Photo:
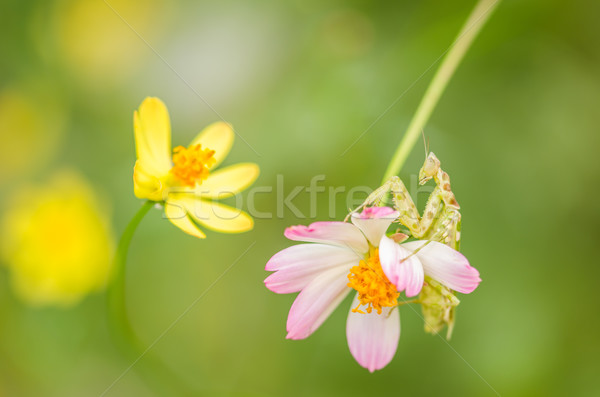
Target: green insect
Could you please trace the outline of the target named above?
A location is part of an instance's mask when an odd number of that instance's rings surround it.
[[[438,241],[458,250],[460,245],[460,232],[461,220],[460,207],[452,191],[448,174],[441,169],[440,162],[434,153],[429,153],[419,173],[419,184],[423,185],[433,178],[436,185],[427,202],[423,216],[420,215],[407,189],[401,179],[396,176],[392,177],[380,187],[371,193],[366,200],[355,212],[366,206],[381,205],[387,194],[391,192],[395,210],[399,211],[398,222],[406,227],[414,238],[424,240]]]
[[[419,173],[419,184],[423,185],[430,180],[434,181],[436,185],[427,202],[423,215],[421,216],[408,191],[401,179],[396,176],[392,177],[380,187],[371,193],[363,204],[353,212],[357,211],[366,206],[378,206],[382,204],[388,193],[391,193],[394,207],[399,213],[397,221],[408,229],[413,238],[441,242],[459,251],[460,244],[461,216],[460,207],[451,189],[449,175],[441,169],[440,162],[434,153],[429,153]],[[427,332],[437,334],[446,324],[448,327],[447,336],[449,340],[454,325],[455,309],[460,302],[452,290],[431,279],[426,277],[424,286],[417,302],[421,304]]]

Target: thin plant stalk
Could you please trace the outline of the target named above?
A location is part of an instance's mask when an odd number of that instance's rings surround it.
[[[427,89],[384,175],[383,183],[393,176],[399,174],[417,140],[449,82],[474,40],[501,0],[479,0],[441,63]]]
[[[125,291],[126,265],[128,252],[131,241],[134,234],[141,221],[155,203],[147,201],[138,211],[131,220],[122,235],[118,245],[113,264],[114,278],[108,290],[108,304],[111,323],[113,329],[112,331],[117,338],[121,349],[129,349],[139,344],[139,342],[131,326],[127,313],[125,301]],[[140,346],[137,346],[135,350],[139,350]]]
[[[131,220],[122,235],[114,258],[113,267],[115,274],[108,291],[107,297],[110,332],[119,349],[130,362],[131,368],[135,365],[145,380],[149,382],[152,389],[166,396],[172,395],[189,396],[197,395],[197,391],[190,390],[172,370],[149,352],[149,348],[145,348],[133,329],[127,313],[125,288],[127,255],[132,238],[142,219],[156,203],[151,201],[146,201]],[[113,387],[114,383],[103,394]]]

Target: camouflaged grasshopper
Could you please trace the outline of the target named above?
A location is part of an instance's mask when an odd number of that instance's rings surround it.
[[[387,194],[391,192],[394,207],[399,213],[397,221],[408,229],[413,238],[423,240],[438,241],[459,251],[460,243],[461,215],[459,211],[460,207],[451,189],[449,175],[441,169],[440,162],[434,153],[429,153],[419,173],[419,184],[423,185],[433,179],[436,185],[427,202],[423,216],[419,212],[402,180],[397,176],[392,177],[368,196],[364,203],[353,212],[359,211],[364,206],[380,206]],[[416,303],[421,303],[425,322],[425,331],[431,333],[438,333],[446,324],[448,327],[447,336],[449,340],[454,325],[455,309],[460,302],[452,290],[426,276],[424,286]]]

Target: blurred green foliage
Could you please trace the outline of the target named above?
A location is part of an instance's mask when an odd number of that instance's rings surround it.
[[[287,225],[312,222],[286,211],[283,218],[257,219],[254,232],[228,236],[210,232],[203,242],[183,234],[154,211],[143,222],[132,244],[127,276],[129,311],[138,334],[149,345],[251,245],[255,244],[152,349],[187,382],[207,396],[324,396],[419,395],[496,396],[531,396],[598,395],[600,303],[597,293],[600,212],[594,203],[600,192],[598,105],[600,101],[600,33],[597,24],[600,2],[531,1],[501,3],[459,68],[425,130],[432,149],[450,174],[463,216],[462,251],[481,272],[483,282],[472,295],[463,296],[451,344],[423,332],[421,319],[408,307],[402,307],[402,334],[396,358],[383,370],[371,375],[352,359],[345,340],[345,320],[350,302],[345,302],[315,334],[305,341],[285,341],[285,320],[294,296],[277,296],[263,287],[264,265],[271,255],[290,244],[281,234]],[[257,186],[274,186],[278,173],[284,176],[285,194],[319,174],[326,175],[325,186],[376,186],[434,70],[420,77],[451,43],[475,1],[440,2],[296,1],[287,2],[226,0],[222,2],[105,0],[23,1],[4,0],[0,6],[0,92],[23,92],[48,123],[31,122],[29,134],[3,125],[1,146],[13,155],[0,158],[2,198],[22,184],[46,180],[56,169],[73,168],[86,175],[112,211],[113,230],[119,234],[140,204],[132,192],[132,169],[135,158],[131,113],[148,94],[162,98],[171,112],[175,144],[186,144],[203,126],[222,117],[234,125],[240,136],[226,162],[253,161],[262,167]],[[104,296],[96,293],[72,309],[35,309],[19,301],[11,291],[6,270],[0,273],[0,396],[98,396],[130,365],[112,345],[107,331]],[[154,395],[134,367],[106,395]],[[418,172],[425,153],[417,146],[400,176],[408,179]],[[276,193],[257,195],[256,209],[270,212],[276,205]],[[318,196],[318,219],[327,220],[329,196]],[[293,203],[308,214],[309,196],[303,192]],[[343,194],[335,200],[339,219],[348,207]],[[376,124],[370,125],[399,97],[399,101]]]

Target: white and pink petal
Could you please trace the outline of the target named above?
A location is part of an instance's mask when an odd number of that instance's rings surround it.
[[[380,261],[383,271],[391,283],[394,284],[399,292],[404,291],[406,296],[410,297],[418,295],[422,288],[424,281],[424,269],[418,257],[409,250],[398,244],[391,239],[384,236],[381,240],[379,249]]]
[[[302,290],[293,303],[288,316],[287,323],[287,339],[303,339],[311,335],[327,318],[351,290],[347,285],[348,281],[347,276],[348,271],[343,267],[335,267],[323,272],[316,277]]]
[[[342,266],[346,269],[347,274],[351,267],[358,264],[359,260],[353,251],[345,248],[330,245],[320,244],[299,244],[285,249],[279,252],[272,257],[267,264],[265,270],[275,272],[267,277],[264,284],[272,291],[278,293],[291,293],[300,291],[305,287],[316,277],[323,272],[335,267]]]
[[[416,255],[419,259],[423,266],[425,274],[451,289],[465,294],[470,293],[475,290],[481,281],[479,273],[475,268],[470,265],[466,257],[459,252],[439,242],[421,240],[402,244],[402,246],[411,251],[416,251]]]
[[[371,244],[376,247],[378,246],[381,239],[385,234],[391,223],[397,218],[399,213],[391,208],[387,207],[369,207],[364,209],[361,213],[353,213],[351,217],[351,222],[360,229]]]
[[[384,368],[393,358],[396,351],[400,335],[400,324],[399,311],[397,307],[391,308],[385,307],[380,315],[375,311],[363,314],[350,311],[347,322],[347,338],[350,352],[360,365],[372,372]],[[355,296],[351,308],[358,306],[359,300]]]
[[[289,239],[297,241],[323,243],[348,248],[355,252],[358,258],[368,251],[368,243],[365,237],[357,227],[349,223],[341,222],[315,222],[308,226],[300,225],[288,227],[283,234]]]

